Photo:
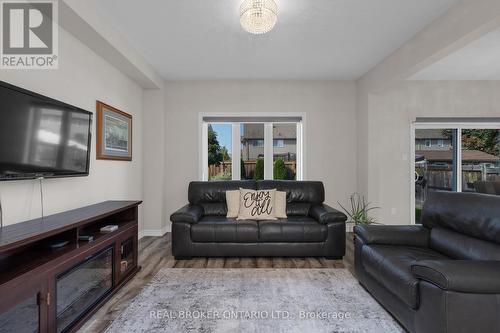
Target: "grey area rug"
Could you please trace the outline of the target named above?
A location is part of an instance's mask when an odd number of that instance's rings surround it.
[[[146,332],[327,332],[380,332],[387,333],[404,331],[392,318],[359,284],[347,269],[162,269],[134,300],[130,305],[107,329],[107,333]]]

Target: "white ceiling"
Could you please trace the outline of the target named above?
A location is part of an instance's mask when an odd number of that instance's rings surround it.
[[[413,76],[410,80],[500,80],[500,29],[497,29],[482,37],[456,52],[442,59]]]
[[[239,24],[239,6],[242,0],[155,0],[141,1],[140,6],[137,0],[100,0],[99,4],[103,17],[110,21],[153,66],[166,80],[219,79],[329,79],[344,80],[357,79],[411,38],[424,27],[443,14],[459,0],[276,0],[279,7],[278,23],[274,30],[265,35],[255,36],[243,31]]]

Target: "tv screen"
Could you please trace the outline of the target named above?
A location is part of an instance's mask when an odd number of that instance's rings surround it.
[[[31,179],[41,177],[60,177],[83,176],[88,175],[89,165],[91,134],[92,113],[47,97],[42,96],[8,84],[0,82],[0,180]]]

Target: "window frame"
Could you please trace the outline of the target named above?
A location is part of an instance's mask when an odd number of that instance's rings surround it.
[[[306,155],[304,149],[305,145],[306,115],[302,113],[258,113],[252,114],[216,113],[199,113],[199,179],[203,181],[208,181],[208,124],[218,123],[219,124],[232,124],[232,180],[240,180],[241,150],[240,127],[242,123],[264,123],[264,180],[273,180],[273,165],[274,161],[273,154],[274,153],[273,124],[281,123],[285,124],[295,123],[297,126],[296,160],[297,164],[296,169],[296,180],[306,180]],[[275,121],[281,117],[293,117],[300,118],[300,121]],[[269,122],[261,121],[246,121],[252,117],[263,119],[269,119]],[[223,118],[241,118],[242,122],[232,121],[223,121]],[[214,118],[221,118],[221,121],[204,121],[205,117]]]
[[[462,173],[463,169],[462,158],[462,130],[467,129],[495,129],[500,130],[500,119],[493,121],[478,121],[450,122],[423,122],[415,121],[411,123],[410,128],[410,175],[414,175],[415,169],[415,149],[416,151],[415,134],[416,130],[425,129],[448,129],[457,130],[455,142],[452,142],[452,147],[454,144],[457,153],[456,160],[455,176],[456,180],[455,184],[456,188],[455,192],[462,192],[463,187],[462,180]],[[415,195],[416,191],[414,177],[410,176],[410,224],[416,224],[415,217]]]

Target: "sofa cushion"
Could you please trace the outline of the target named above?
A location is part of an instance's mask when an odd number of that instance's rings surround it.
[[[430,243],[429,247],[436,251],[441,253],[453,259],[460,260],[487,260],[500,261],[500,245],[465,235],[449,229],[436,227],[431,230]]]
[[[432,228],[439,227],[453,230],[459,233],[483,240],[495,243],[500,245],[500,196],[472,193],[460,193],[435,191],[430,194],[423,208],[421,220],[425,227]]]
[[[251,190],[242,188],[240,191],[239,210],[237,220],[276,220],[275,207],[275,197],[276,191],[275,189],[267,190]]]
[[[292,203],[288,203],[286,206],[286,210],[287,216],[301,216],[306,217],[309,215],[309,211],[312,204],[299,202],[294,202]]]
[[[257,189],[275,189],[278,191],[283,191],[287,193],[287,203],[299,203],[320,204],[324,202],[325,194],[323,183],[319,181],[299,181],[277,180],[264,180],[262,181],[257,181],[256,184]]]
[[[258,241],[258,225],[256,221],[247,220],[243,221],[238,221],[235,219],[228,219],[224,216],[204,216],[198,223],[191,225],[191,240],[194,242],[206,242],[233,243],[254,243]]]
[[[275,214],[276,218],[287,218],[286,209],[287,205],[286,198],[286,192],[282,191],[276,191],[275,198]]]
[[[256,189],[256,183],[253,181],[194,181],[189,183],[188,194],[188,199],[190,204],[215,203],[225,203],[226,201],[225,192],[229,190],[239,190],[239,188]]]
[[[238,190],[229,190],[231,191],[226,191],[226,199],[227,213],[226,217],[229,218],[237,218],[239,211],[240,191]]]
[[[204,215],[207,216],[213,215],[222,216],[226,217],[227,213],[227,206],[225,202],[202,202],[204,203],[200,203],[197,205],[202,207],[204,211]]]
[[[255,181],[251,180],[244,180],[242,181],[196,181],[190,182],[188,190],[188,200],[190,204],[202,206],[205,211],[205,215],[218,215],[222,216],[227,214],[226,191],[233,190],[237,190],[240,188],[257,190],[268,189],[276,189],[280,191],[286,192],[286,216],[294,215],[307,216],[311,205],[317,205],[322,204],[325,198],[325,190],[322,182],[318,181],[302,181],[272,180]]]
[[[439,253],[427,248],[407,247],[402,246],[380,245],[365,245],[362,249],[362,263],[365,269],[370,276],[384,286],[401,300],[414,309],[418,309],[418,286],[419,280],[414,277],[411,272],[411,265],[418,260],[431,260],[446,259],[448,258]]]
[[[328,230],[327,226],[319,223],[309,217],[289,216],[288,219],[280,219],[273,221],[259,221],[259,240],[262,242],[322,242],[326,240],[328,235]]]

